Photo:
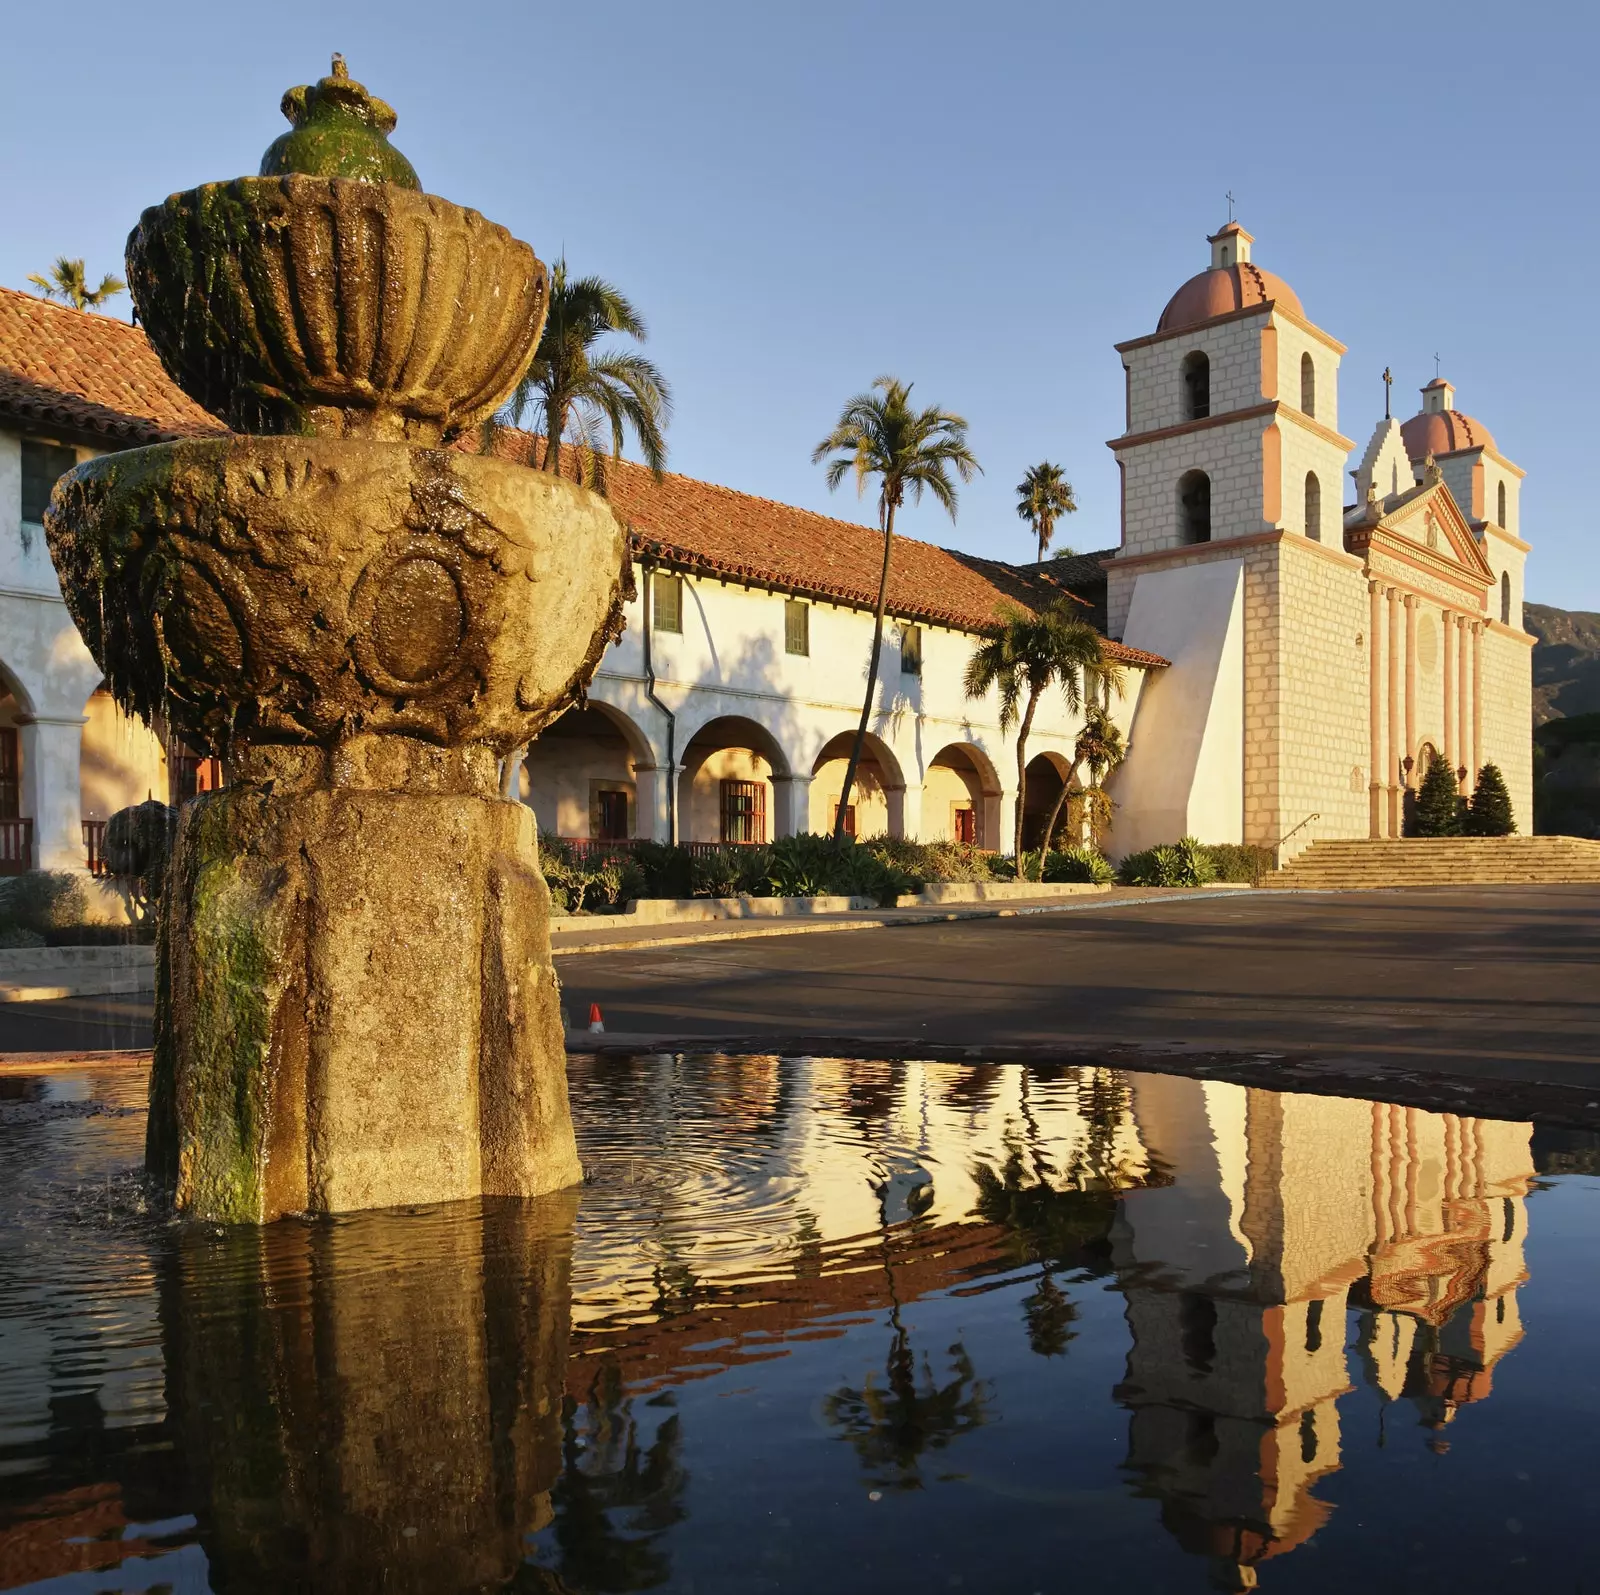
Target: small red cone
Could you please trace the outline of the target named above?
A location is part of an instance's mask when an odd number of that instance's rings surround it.
[[[591,1003],[588,1029],[591,1034],[605,1034],[605,1028],[599,1003]]]

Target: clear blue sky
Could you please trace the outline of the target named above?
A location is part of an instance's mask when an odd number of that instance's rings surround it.
[[[1438,350],[1458,400],[1528,472],[1522,509],[1532,599],[1600,610],[1591,381],[1599,368],[1596,11],[1575,5],[1388,4],[1251,8],[897,0],[893,3],[439,4],[85,2],[71,9],[8,6],[0,76],[0,282],[17,287],[61,252],[115,270],[140,209],[187,185],[252,172],[281,122],[281,91],[324,74],[333,49],[401,116],[395,139],[432,191],[479,208],[536,247],[622,285],[650,320],[650,351],[676,386],[673,468],[832,514],[871,519],[849,490],[829,496],[809,453],[848,396],[885,371],[915,382],[917,396],[963,412],[987,475],[965,493],[956,528],[927,504],[902,523],[909,533],[1005,559],[1030,555],[1011,489],[1026,466],[1046,456],[1066,466],[1082,505],[1063,535],[1080,549],[1117,543],[1116,471],[1104,441],[1121,428],[1122,375],[1112,342],[1148,332],[1175,286],[1203,266],[1230,187],[1261,263],[1294,285],[1310,317],[1350,347],[1341,373],[1340,428],[1363,443],[1382,408],[1381,369],[1393,366],[1398,414],[1412,414]]]

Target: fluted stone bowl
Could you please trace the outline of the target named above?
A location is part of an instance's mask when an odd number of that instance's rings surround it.
[[[620,624],[630,577],[623,527],[604,500],[572,482],[499,459],[357,439],[227,437],[152,446],[86,461],[59,482],[46,518],[47,536],[69,610],[119,702],[150,720],[160,715],[194,746],[225,755],[260,743],[337,746],[359,736],[395,735],[443,747],[479,744],[501,755],[524,744],[583,692]]]
[[[293,174],[210,184],[173,196],[144,212],[127,245],[128,279],[139,316],[168,373],[192,397],[237,432],[375,438],[433,444],[491,415],[514,387],[534,354],[548,307],[548,274],[529,246],[473,210],[393,184]]]

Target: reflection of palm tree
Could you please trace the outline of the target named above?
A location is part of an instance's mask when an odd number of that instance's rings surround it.
[[[683,1502],[689,1474],[682,1464],[680,1418],[674,1411],[658,1424],[646,1445],[632,1397],[625,1395],[619,1367],[609,1358],[598,1374],[586,1403],[564,1402],[563,1473],[551,1496],[556,1519],[547,1534],[553,1539],[553,1556],[537,1551],[535,1565],[557,1580],[552,1588],[600,1589],[617,1592],[650,1589],[669,1580],[670,1560],[656,1541],[687,1515]],[[671,1409],[674,1399],[669,1391],[649,1400],[649,1407]]]
[[[924,1453],[943,1450],[959,1435],[986,1423],[992,1391],[987,1382],[977,1379],[971,1359],[960,1341],[948,1347],[952,1375],[941,1385],[926,1354],[919,1363],[896,1306],[891,1318],[894,1330],[882,1384],[870,1373],[861,1388],[843,1387],[825,1398],[824,1415],[853,1446],[871,1482],[889,1489],[912,1490],[923,1487],[919,1462]]]
[[[1047,1267],[1041,1276],[1036,1291],[1024,1298],[1022,1304],[1030,1347],[1036,1354],[1046,1357],[1063,1355],[1070,1340],[1077,1337],[1070,1327],[1079,1314],[1076,1306],[1056,1282],[1053,1271]]]

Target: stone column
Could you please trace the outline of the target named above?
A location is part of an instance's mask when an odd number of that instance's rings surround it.
[[[668,841],[668,818],[666,806],[666,782],[662,778],[662,771],[656,766],[636,763],[634,767],[635,786],[633,832],[635,838],[658,841]]]
[[[1466,771],[1464,778],[1468,791],[1476,772],[1471,766],[1472,752],[1470,734],[1470,621],[1465,615],[1458,618],[1457,644],[1458,654],[1457,687],[1458,711],[1458,766]]]
[[[774,799],[774,810],[771,835],[773,839],[790,836],[810,829],[809,796],[812,776],[808,774],[795,774],[783,775],[775,773],[770,776]]]
[[[1388,617],[1386,644],[1388,687],[1387,767],[1384,779],[1387,791],[1387,835],[1394,837],[1400,834],[1401,809],[1400,788],[1402,752],[1400,742],[1402,711],[1400,661],[1400,610],[1401,596],[1397,588],[1391,587],[1387,589]]]
[[[1405,716],[1404,729],[1406,769],[1405,784],[1408,789],[1416,789],[1416,691],[1417,659],[1416,655],[1417,599],[1412,593],[1404,597],[1405,613]]]
[[[82,729],[87,722],[83,715],[27,717],[21,721],[22,810],[33,822],[32,865],[35,869],[59,871],[86,870],[87,860],[81,827],[80,760]]]
[[[1443,757],[1453,772],[1458,767],[1455,705],[1454,700],[1454,660],[1452,646],[1455,617],[1447,610],[1442,613],[1442,635]]]
[[[1480,619],[1472,624],[1472,763],[1468,781],[1474,783],[1484,761],[1482,725],[1482,638],[1485,623]]]
[[[1382,787],[1380,776],[1384,756],[1383,731],[1383,710],[1382,589],[1378,582],[1369,580],[1369,709],[1370,731],[1369,768],[1369,835],[1376,838],[1382,834],[1383,820]]]
[[[889,831],[891,836],[919,839],[921,835],[922,823],[922,810],[924,789],[922,783],[908,783],[901,788],[891,790],[889,796]]]
[[[996,794],[982,793],[979,814],[979,846],[1000,853],[1008,853],[1013,845],[1017,794],[1015,787]]]

